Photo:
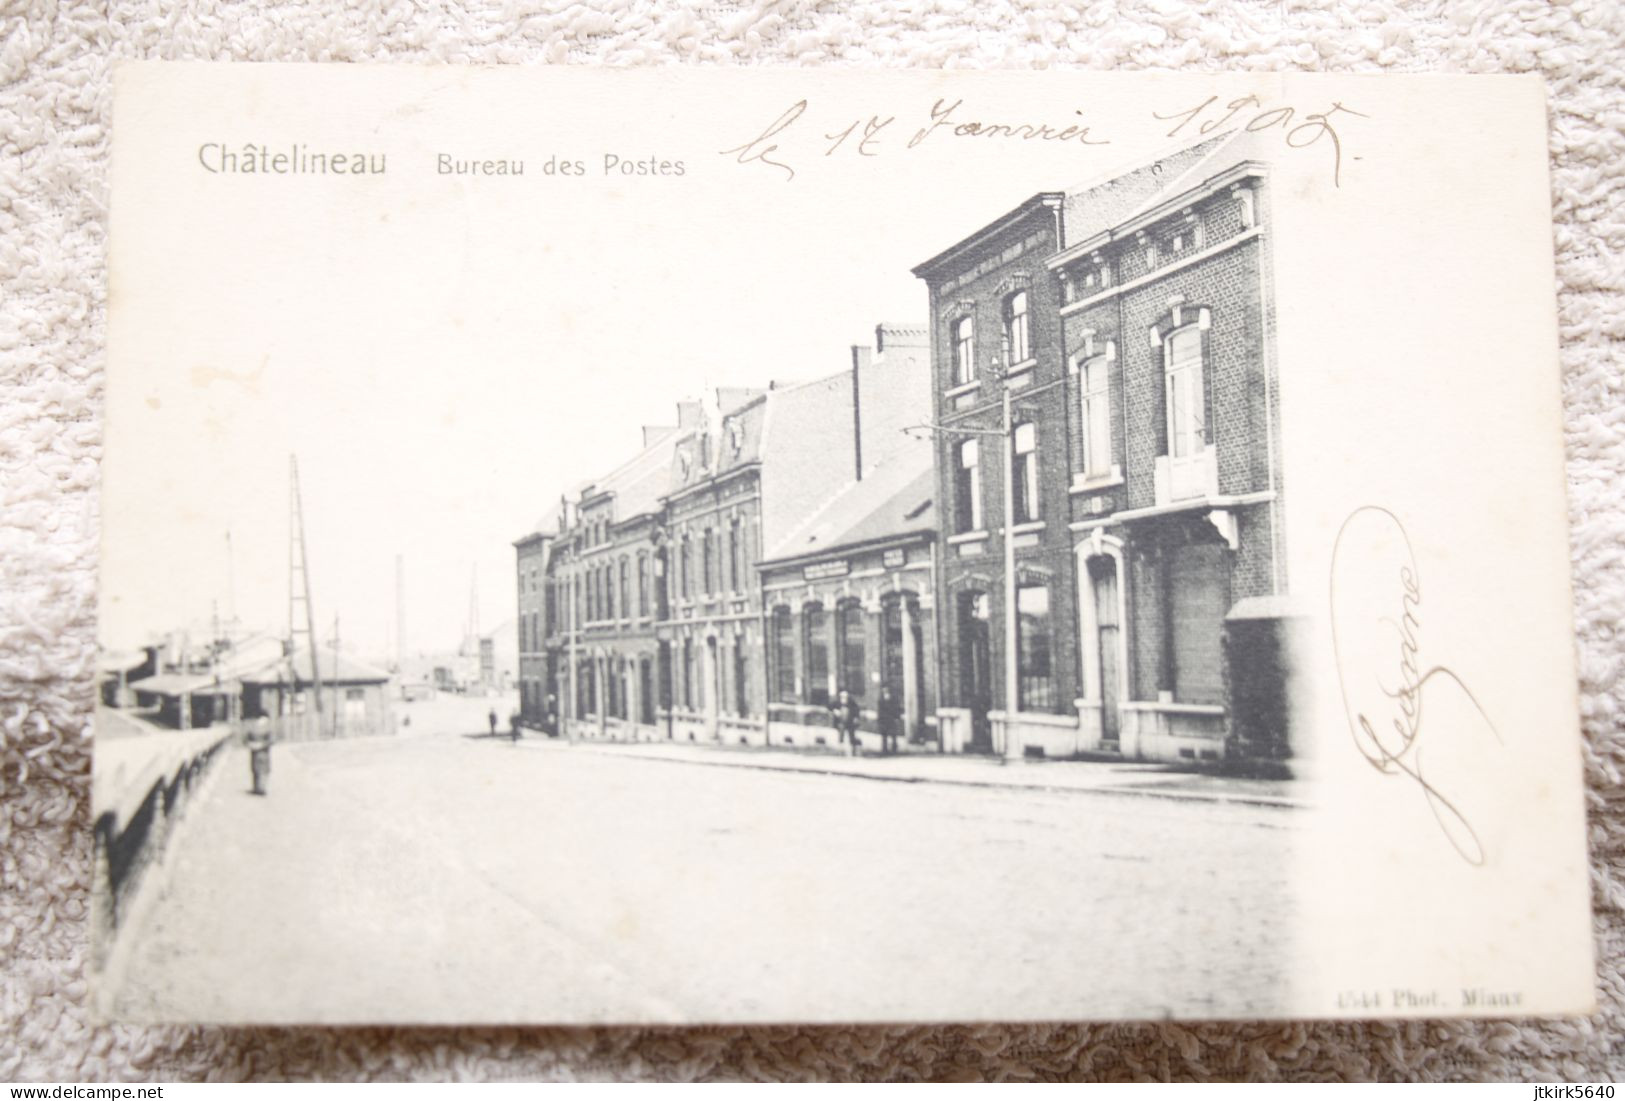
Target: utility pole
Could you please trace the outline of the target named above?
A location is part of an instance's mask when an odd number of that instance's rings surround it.
[[[313,607],[311,597],[301,497],[296,456],[290,453],[290,558],[289,581],[289,662],[294,675],[295,692],[298,685],[298,672],[296,665],[299,635],[304,635],[310,657],[311,677],[314,690],[314,710],[317,738],[324,735],[321,683]],[[302,605],[303,617],[298,613]]]
[[[398,553],[395,558],[396,617],[395,630],[395,651],[397,671],[403,671],[405,658],[407,654],[406,633],[406,615],[404,585],[404,572],[403,555]]]
[[[1005,630],[1006,745],[999,747],[1001,755],[1008,756],[1009,727],[1019,710],[1018,663],[1017,583],[1015,561],[1014,514],[1014,447],[1012,417],[1012,398],[1008,379],[1001,379],[1001,449],[1003,453],[1003,543]]]
[[[946,436],[963,435],[997,438],[1002,450],[1003,529],[1004,655],[1004,697],[1007,728],[1018,713],[1020,704],[1019,686],[1017,586],[1015,555],[1013,406],[1017,396],[1024,401],[1066,383],[1065,377],[1042,385],[1022,388],[1018,396],[1013,390],[1003,368],[1000,357],[996,352],[990,365],[990,375],[1001,383],[1000,422],[998,429],[965,427],[954,424],[929,423],[903,429],[906,433],[918,430]],[[1007,758],[1011,747],[1008,743],[994,748],[1001,758]],[[982,407],[967,414],[985,411],[989,407]]]

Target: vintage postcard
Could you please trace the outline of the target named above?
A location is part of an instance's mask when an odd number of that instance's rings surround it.
[[[1495,77],[424,68],[141,64],[116,74],[95,795],[94,1001],[109,1019],[222,1022],[773,1022],[1525,1015],[1587,1012],[1593,993],[1542,85]]]

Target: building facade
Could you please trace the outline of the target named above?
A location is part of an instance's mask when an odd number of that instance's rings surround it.
[[[852,484],[779,542],[760,565],[765,613],[769,742],[781,745],[839,745],[831,709],[843,690],[858,703],[862,733],[879,732],[883,710],[895,715],[903,744],[936,749],[938,661],[935,624],[936,530],[931,444],[922,440],[916,448],[897,456]]]
[[[1040,195],[916,269],[931,292],[944,564],[945,744],[1015,756],[1092,754],[1178,760],[1287,756],[1290,748],[1282,655],[1291,651],[1280,520],[1279,409],[1268,254],[1268,173],[1243,136],[1214,138],[1088,188]],[[1008,516],[1014,538],[1015,630],[1006,618],[1007,574],[998,558]],[[1009,448],[1010,501],[1004,491],[1001,446]]]
[[[910,442],[901,429],[927,420],[928,340],[923,326],[877,326],[875,348],[853,347],[850,366],[808,383],[715,391],[706,403],[682,403],[675,428],[645,429],[643,449],[623,467],[569,495],[537,531],[516,541],[522,676],[533,685],[523,713],[533,726],[572,737],[762,745],[771,741],[766,631],[772,610],[763,604],[760,564],[767,552],[878,470],[894,479]],[[872,596],[873,615],[904,616],[910,674],[898,673],[898,683],[908,682],[911,730],[928,732],[936,723],[929,555],[911,544],[900,576],[910,580],[897,608],[888,614]],[[934,539],[914,517],[908,532],[915,543]]]

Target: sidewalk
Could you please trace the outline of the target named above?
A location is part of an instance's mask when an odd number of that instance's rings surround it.
[[[529,733],[519,744],[533,749],[593,753],[690,764],[860,778],[869,780],[914,783],[921,782],[1073,792],[1095,792],[1289,808],[1310,806],[1308,784],[1302,780],[1269,780],[1213,775],[1150,762],[1004,760],[982,756],[927,753],[856,757],[782,749],[649,743],[579,742],[574,744]]]

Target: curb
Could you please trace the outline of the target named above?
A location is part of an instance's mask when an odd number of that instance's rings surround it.
[[[1141,787],[1082,787],[1049,783],[1022,783],[995,780],[911,775],[884,775],[818,766],[798,767],[767,760],[754,761],[710,759],[698,756],[661,755],[640,752],[631,743],[572,743],[558,740],[557,748],[578,749],[606,756],[618,756],[653,762],[774,772],[797,775],[826,776],[886,783],[927,784],[1009,790],[1031,790],[1070,795],[1100,795],[1155,798],[1178,801],[1193,801],[1284,810],[1303,810],[1311,805],[1307,800],[1289,797],[1236,793],[1149,789]]]

